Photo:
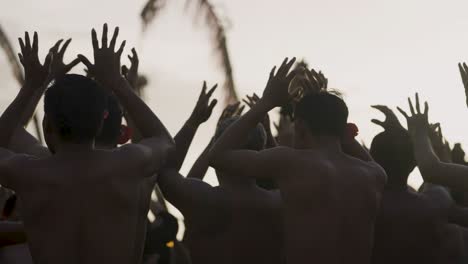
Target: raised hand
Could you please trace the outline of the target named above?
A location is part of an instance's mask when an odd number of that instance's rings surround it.
[[[20,61],[24,68],[25,74],[25,87],[33,87],[35,88],[44,86],[44,85],[49,78],[49,70],[51,63],[52,58],[52,54],[48,54],[43,64],[40,63],[38,55],[38,36],[37,32],[34,32],[32,44],[28,32],[25,32],[24,40],[21,38],[19,38],[19,43],[21,51],[18,55]]]
[[[52,59],[49,70],[49,74],[52,78],[57,79],[62,77],[78,64],[80,63],[80,59],[76,58],[71,62],[69,64],[65,64],[63,60],[66,51],[72,39],[70,37],[61,47],[62,40],[57,41],[55,45],[48,51],[52,55]]]
[[[127,66],[123,65],[122,68],[122,73],[129,83],[133,89],[137,89],[138,81],[138,74],[139,60],[135,48],[132,48],[132,55],[128,55],[131,64],[129,69]]]
[[[19,42],[21,51],[18,55],[25,71],[25,80],[26,86],[32,86],[37,89],[41,87],[45,89],[48,83],[54,79],[58,79],[67,73],[80,62],[77,58],[70,63],[66,65],[63,61],[65,52],[71,41],[69,38],[61,47],[62,39],[57,41],[55,45],[50,49],[48,55],[47,55],[43,64],[40,63],[38,55],[38,46],[39,44],[37,32],[34,32],[32,44],[28,32],[26,32],[24,39],[19,38]]]
[[[94,65],[82,54],[78,55],[78,58],[85,64],[88,69],[88,73],[92,76],[107,89],[111,89],[116,86],[116,83],[120,81],[122,77],[121,72],[121,55],[124,49],[126,41],[123,41],[117,51],[115,51],[116,44],[119,31],[118,27],[115,28],[111,41],[108,43],[108,25],[104,23],[101,41],[101,47],[99,47],[96,31],[93,27],[92,32],[92,42],[94,54]]]
[[[314,90],[308,90],[310,93],[310,91],[315,92],[323,90],[327,90],[328,86],[328,80],[320,70],[317,74],[317,72],[312,68],[309,70],[305,69],[305,73],[312,86],[311,88]],[[307,91],[304,92],[307,93]]]
[[[230,118],[242,115],[244,108],[245,107],[240,105],[242,104],[239,102],[231,104],[230,104],[226,106],[221,115],[219,119],[217,124],[219,125],[221,123],[225,120]]]
[[[441,161],[446,162],[451,162],[451,150],[449,145],[447,141],[444,139],[441,128],[440,123],[435,123],[437,124],[430,124],[429,129],[429,137],[434,151]]]
[[[466,63],[459,63],[458,65],[462,80],[465,90],[466,100],[467,107],[468,105],[468,67]]]
[[[255,93],[251,96],[246,95],[246,99],[241,100],[250,108],[252,108],[260,99],[260,97]],[[264,119],[262,123],[266,130],[269,130],[270,128],[270,119],[268,114],[266,114]]]
[[[217,103],[216,99],[211,100],[211,98],[216,89],[218,85],[216,83],[207,93],[207,85],[205,81],[201,92],[196,105],[189,119],[192,123],[194,125],[198,126],[203,123],[207,121],[210,117],[212,113],[213,109]]]
[[[295,76],[295,72],[289,72],[294,63],[296,59],[294,58],[290,60],[286,57],[281,65],[275,74],[276,66],[271,70],[267,84],[263,94],[262,100],[266,102],[268,106],[272,108],[284,105],[296,96],[294,94],[290,95],[288,91],[289,85],[291,81]]]
[[[262,122],[262,124],[266,132],[267,136],[267,143],[266,147],[269,148],[276,147],[277,143],[272,133],[271,128],[269,115],[268,112]],[[246,99],[242,99],[245,104],[251,108],[260,100],[260,97],[256,94],[255,93],[251,96],[246,96]]]
[[[410,116],[404,111],[398,107],[398,111],[406,118],[408,125],[408,130],[410,134],[414,137],[419,132],[427,133],[429,128],[428,115],[428,105],[425,101],[424,108],[424,112],[421,112],[420,106],[419,97],[418,93],[416,93],[415,98],[416,108],[416,112],[410,97],[408,100],[411,116]]]
[[[378,125],[382,127],[386,130],[397,129],[404,129],[402,125],[400,123],[397,117],[393,111],[391,109],[384,105],[374,105],[370,107],[377,109],[385,115],[385,119],[386,120],[382,121],[376,119],[372,119],[371,122]]]

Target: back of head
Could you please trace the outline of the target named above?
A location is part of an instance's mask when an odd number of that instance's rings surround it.
[[[266,144],[266,134],[265,129],[262,124],[259,123],[254,129],[250,131],[246,145],[242,148],[245,149],[257,151],[260,151],[264,149]],[[241,117],[234,117],[223,120],[218,126],[214,137],[215,141],[216,140],[221,136],[228,127],[239,119]]]
[[[415,167],[416,163],[413,150],[413,144],[410,136],[406,130],[402,129],[392,129],[394,130],[385,131],[379,134],[373,139],[370,150],[370,154],[378,164],[382,166],[387,173],[389,183],[395,183],[405,185],[408,177]]]
[[[315,136],[328,136],[341,137],[345,130],[348,117],[348,109],[345,102],[338,96],[326,91],[316,93],[312,93],[305,96],[298,102],[295,108],[294,115],[295,120],[303,121],[309,133]]]
[[[104,120],[100,134],[96,138],[96,144],[102,146],[117,146],[118,142],[121,135],[121,128],[123,116],[123,112],[117,99],[114,95],[109,95],[107,98],[107,106],[106,108],[108,112],[108,117]]]
[[[45,114],[49,125],[51,125],[55,132],[62,140],[75,143],[87,142],[93,140],[100,131],[106,106],[107,96],[105,91],[94,81],[84,76],[73,74],[67,74],[61,79],[55,82],[45,93],[44,106]]]

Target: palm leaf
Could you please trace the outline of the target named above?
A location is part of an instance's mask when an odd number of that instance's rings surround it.
[[[220,63],[223,68],[225,79],[223,86],[226,92],[225,100],[226,104],[236,102],[240,99],[239,98],[235,86],[232,67],[227,44],[226,30],[225,29],[226,19],[223,20],[217,12],[216,8],[210,1],[206,0],[198,0],[198,15],[205,15],[205,21],[212,34],[215,47],[220,60]]]
[[[22,68],[18,60],[10,41],[0,25],[0,46],[4,51],[7,57],[8,62],[18,83],[19,83],[21,87],[24,83],[24,77],[23,73]],[[42,131],[39,119],[35,113],[33,117],[34,127],[38,138],[41,143],[43,142]]]
[[[156,16],[159,12],[165,5],[166,4],[166,0],[148,0],[140,14],[142,21],[143,26],[143,30],[146,30],[149,24],[154,20]]]

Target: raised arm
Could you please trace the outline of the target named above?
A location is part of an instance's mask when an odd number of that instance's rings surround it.
[[[262,122],[266,114],[275,107],[283,105],[289,101],[291,97],[288,92],[288,86],[294,74],[289,72],[296,59],[289,60],[286,57],[281,66],[275,75],[275,68],[272,69],[269,79],[262,98],[245,114],[237,121],[228,127],[215,144],[210,154],[211,164],[215,169],[232,171],[240,168],[238,167],[251,168],[255,168],[255,173],[256,177],[271,177],[272,170],[278,169],[280,160],[270,160],[277,157],[275,148],[259,152],[254,151],[234,150],[245,144],[251,130],[256,127],[258,123]],[[251,173],[241,175],[253,175]]]
[[[94,65],[83,55],[77,55],[80,59],[87,67],[90,74],[105,88],[114,93],[123,107],[129,114],[141,133],[144,139],[140,143],[147,146],[151,149],[154,167],[160,167],[165,161],[169,152],[174,146],[173,140],[169,133],[159,119],[140,97],[135,93],[127,81],[121,74],[120,69],[121,69],[120,60],[126,41],[122,42],[118,50],[115,52],[116,43],[119,31],[119,27],[115,28],[112,38],[109,44],[107,42],[107,24],[104,23],[101,48],[98,45],[96,31],[92,29],[92,39],[94,54]]]
[[[411,116],[399,108],[398,109],[407,120],[408,124],[408,130],[412,138],[414,146],[415,156],[418,166],[425,181],[436,184],[448,187],[452,189],[463,191],[468,191],[468,167],[466,166],[441,162],[433,150],[429,136],[428,108],[427,101],[425,104],[424,112],[421,112],[418,93],[416,96],[416,104],[414,108],[412,101],[408,98]]]
[[[27,154],[39,157],[45,157],[50,156],[49,150],[45,147],[41,145],[39,141],[24,128],[32,117],[43,94],[47,86],[43,85],[38,87],[28,103],[23,115],[20,127],[15,132],[10,143],[10,149],[14,152]],[[67,65],[63,61],[65,52],[71,41],[69,38],[61,47],[63,40],[59,40],[49,51],[53,58],[50,64],[49,71],[49,75],[56,79],[60,78],[71,70],[75,66],[80,62],[77,58]],[[26,83],[28,80],[29,76],[26,76]]]
[[[25,71],[25,83],[14,100],[4,112],[0,118],[0,147],[4,148],[8,148],[15,132],[19,128],[21,127],[28,106],[34,98],[35,94],[39,93],[47,84],[49,79],[49,69],[52,57],[50,53],[46,58],[44,64],[41,64],[38,57],[38,36],[35,31],[32,44],[28,33],[26,31],[24,40],[20,38],[19,41],[21,49],[19,57]]]
[[[174,139],[176,146],[176,151],[175,155],[174,162],[171,167],[176,169],[180,169],[184,161],[190,146],[195,135],[200,125],[205,122],[209,119],[212,113],[213,109],[217,103],[217,99],[211,100],[211,96],[212,96],[217,87],[217,84],[212,87],[208,92],[206,82],[204,82],[203,87],[195,107],[190,117],[176,135]]]

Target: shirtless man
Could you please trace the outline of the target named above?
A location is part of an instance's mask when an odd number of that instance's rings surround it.
[[[278,193],[265,190],[257,186],[254,179],[243,178],[228,174],[223,171],[216,171],[219,183],[218,187],[213,187],[201,180],[209,166],[209,152],[205,151],[196,162],[186,178],[182,176],[173,168],[165,169],[158,178],[159,185],[167,200],[176,206],[184,215],[186,226],[186,233],[184,243],[190,251],[192,263],[196,264],[239,263],[284,263],[283,252],[281,201]],[[260,150],[264,148],[266,142],[265,131],[262,125],[258,124],[249,134],[249,141],[242,147],[253,150]],[[228,126],[234,122],[237,118],[222,119],[218,127],[214,140],[221,135]]]
[[[348,110],[343,100],[334,95],[324,92],[305,96],[295,107],[295,149],[284,147],[273,148],[264,151],[238,150],[234,148],[242,145],[251,129],[273,108],[286,104],[289,100],[288,86],[294,74],[288,72],[295,61],[285,59],[275,75],[274,67],[262,97],[254,107],[236,122],[230,126],[215,144],[211,153],[212,166],[218,170],[231,175],[254,178],[273,177],[277,180],[285,208],[285,238],[287,263],[370,263],[372,249],[374,222],[386,178],[385,172],[370,157],[355,140],[342,147],[341,138],[344,134],[347,122]],[[347,155],[346,151],[360,157],[360,159]]]
[[[123,50],[123,44],[117,52],[114,52],[118,29],[114,33],[110,45],[107,45],[107,27],[105,24],[101,48],[99,48],[95,30],[92,34],[95,53],[95,64],[86,64],[103,87],[112,90],[126,110],[137,112],[136,118],[145,125],[141,130],[144,140],[138,144],[132,144],[111,150],[98,150],[94,148],[94,140],[99,131],[105,116],[106,94],[96,82],[78,75],[68,75],[56,81],[46,92],[45,101],[44,132],[49,149],[54,155],[42,159],[25,155],[18,155],[2,148],[0,166],[0,184],[15,190],[19,199],[26,232],[33,259],[37,263],[134,263],[134,240],[137,217],[135,213],[140,184],[144,178],[152,176],[163,164],[166,156],[173,146],[172,139],[158,119],[139,97],[134,94],[126,81],[120,74],[120,56]],[[38,87],[47,85],[48,74],[49,65],[41,65],[37,57],[38,43],[36,33],[32,45],[27,34],[25,38],[25,44],[21,41],[22,55],[21,60],[25,68],[26,76],[26,85],[0,118],[1,137],[0,146],[7,147],[13,133],[18,127],[25,108]],[[83,201],[84,197],[88,198],[89,202]]]
[[[385,114],[385,121],[371,120],[386,130],[378,135],[372,141],[370,152],[375,161],[379,163],[385,170],[388,176],[388,180],[375,226],[375,237],[372,263],[376,264],[395,263],[463,263],[463,255],[461,242],[457,235],[458,231],[447,224],[450,205],[450,196],[441,186],[433,186],[422,193],[416,192],[408,187],[407,180],[409,175],[416,165],[413,152],[413,146],[410,135],[401,125],[392,110],[385,106],[372,106]],[[446,251],[441,251],[441,245],[449,244]]]

